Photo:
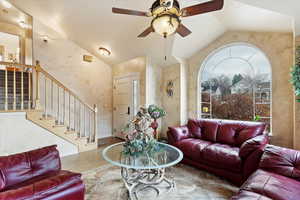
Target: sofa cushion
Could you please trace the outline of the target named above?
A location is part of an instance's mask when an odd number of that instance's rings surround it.
[[[224,144],[235,145],[235,143],[236,137],[241,128],[240,123],[241,122],[235,121],[223,120],[220,125],[218,131],[216,139],[217,142],[220,143]]]
[[[259,135],[262,135],[265,129],[265,123],[257,122],[236,121],[226,120],[222,120],[219,127],[216,139],[217,142],[236,146],[240,146],[246,141],[250,139]]]
[[[238,194],[232,197],[231,200],[272,200],[272,199],[265,196],[264,195],[252,192],[241,190]]]
[[[23,153],[0,157],[0,191],[6,188],[11,186],[25,181],[45,173],[51,173],[59,171],[61,169],[61,165],[58,151],[56,149],[56,145],[46,147],[39,149]]]
[[[244,122],[240,122],[240,129],[238,133],[237,134],[235,141],[235,145],[240,146],[246,141],[257,136],[264,134],[264,132],[266,128],[266,124],[262,122],[250,122],[242,121]]]
[[[201,139],[202,134],[200,133],[202,133],[201,130],[201,126],[198,120],[189,119],[187,125],[188,128],[191,135],[196,138]]]
[[[200,122],[198,123],[201,129],[201,139],[213,142],[216,142],[217,133],[220,121],[221,120],[212,120],[206,119],[202,119],[198,121]]]
[[[55,193],[66,189],[80,182],[81,182],[80,176],[82,176],[80,174],[62,170],[53,176],[53,173],[50,177],[46,177],[41,179],[40,177],[36,177],[32,179],[14,186],[11,188],[0,193],[0,200],[5,200],[28,199],[42,199],[50,195]]]
[[[261,194],[271,199],[280,200],[299,200],[300,198],[300,183],[297,181],[293,179],[277,174],[259,169],[255,173],[251,175],[248,179],[243,185],[241,189],[241,190],[248,191],[256,193]]]
[[[173,142],[175,142],[185,139],[189,138],[192,135],[189,132],[189,130],[187,126],[181,126],[179,127],[168,127],[168,131],[170,135],[172,138]]]
[[[260,168],[278,174],[295,179],[299,181],[300,181],[300,152],[295,150],[285,148],[271,145],[267,145],[263,154],[260,164]]]
[[[204,162],[207,162],[215,165],[215,167],[220,168],[227,169],[233,171],[240,172],[242,168],[242,162],[240,157],[239,156],[239,148],[230,146],[225,144],[220,144],[216,143],[208,146],[201,151],[201,156]]]
[[[209,145],[212,144],[211,142],[198,139],[194,138],[188,138],[190,139],[186,139],[182,140],[174,145],[177,147],[183,152],[184,156],[185,156],[193,160],[199,160],[201,155],[200,154],[203,149]]]

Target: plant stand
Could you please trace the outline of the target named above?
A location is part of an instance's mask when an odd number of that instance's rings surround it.
[[[158,197],[161,193],[161,191],[158,187],[164,182],[168,184],[168,193],[171,189],[175,188],[175,182],[172,180],[167,179],[165,176],[165,168],[155,169],[143,169],[139,170],[135,169],[125,168],[121,167],[121,173],[122,179],[128,191],[129,197],[130,200],[139,200],[138,195],[138,193],[146,189],[152,189],[156,192]]]

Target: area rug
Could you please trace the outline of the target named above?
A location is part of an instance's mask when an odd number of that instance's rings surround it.
[[[210,200],[221,200],[230,199],[238,190],[238,188],[228,182],[209,173],[181,164],[169,169],[166,172],[168,177],[173,178],[176,183],[176,188],[166,193],[161,194],[159,197],[156,197],[156,193],[150,189],[145,190],[139,193],[139,199],[142,200]],[[120,172],[120,168],[110,165],[106,165],[96,169],[83,173],[83,179],[86,186],[86,200],[129,200],[127,191],[121,179]]]

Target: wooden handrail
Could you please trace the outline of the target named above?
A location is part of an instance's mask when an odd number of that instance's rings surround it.
[[[0,65],[13,66],[15,66],[25,68],[31,68],[35,69],[35,66],[31,65],[22,64],[18,63],[4,62],[0,61]]]
[[[49,73],[42,68],[39,63],[40,62],[37,62],[36,69],[38,71],[44,74],[47,78],[51,80],[56,84],[66,91],[74,97],[82,104],[87,107],[94,112],[95,112],[94,108],[81,100],[74,92],[69,89],[62,83],[55,78]]]

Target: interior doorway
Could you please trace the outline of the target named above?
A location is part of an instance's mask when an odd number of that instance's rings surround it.
[[[113,136],[124,139],[127,131],[131,131],[125,129],[126,126],[137,112],[138,111],[139,103],[140,90],[139,89],[139,74],[136,73],[128,75],[114,77],[113,82]]]

